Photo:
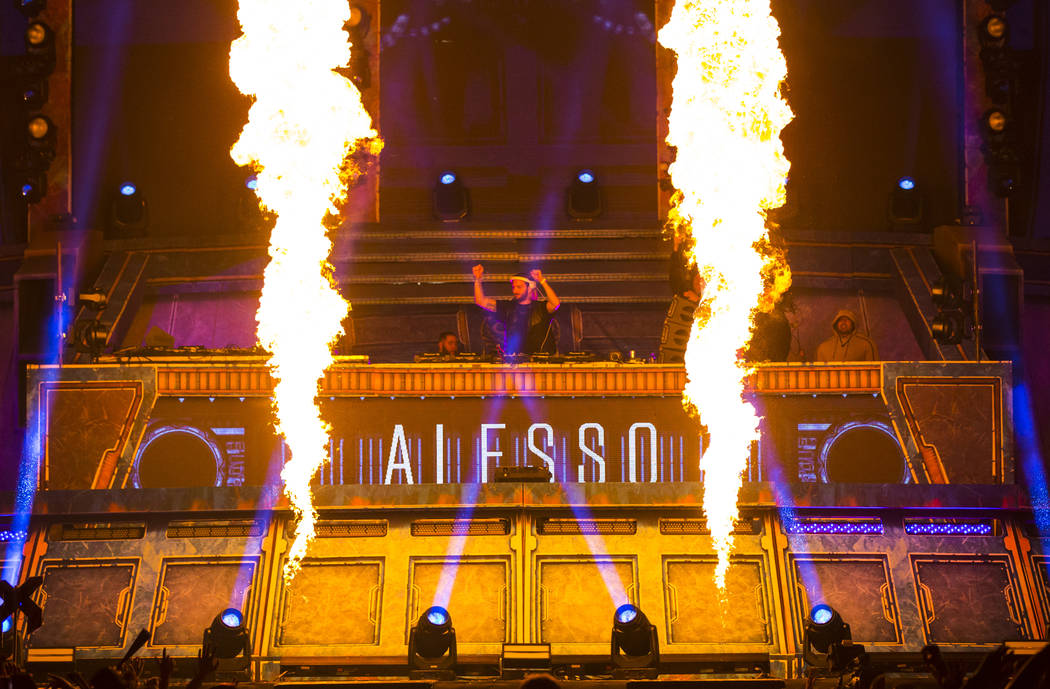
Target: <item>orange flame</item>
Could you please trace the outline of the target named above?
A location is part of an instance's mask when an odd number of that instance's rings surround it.
[[[699,416],[711,439],[701,459],[704,487],[703,508],[718,556],[714,582],[723,591],[733,543],[732,528],[738,514],[736,502],[752,441],[758,438],[758,417],[752,405],[742,398],[745,380],[751,371],[740,355],[751,337],[755,309],[770,310],[790,284],[790,274],[781,254],[769,248],[764,211],[784,204],[786,196],[785,182],[789,167],[779,135],[794,115],[779,93],[788,71],[778,44],[779,27],[771,12],[769,0],[677,0],[669,21],[659,32],[659,42],[677,54],[678,69],[674,81],[667,143],[678,151],[669,173],[676,191],[668,223],[677,233],[691,237],[696,262],[707,285],[692,328],[686,355],[687,383],[683,392],[685,408]]]
[[[257,317],[259,342],[272,354],[268,362],[276,382],[274,391],[275,427],[292,453],[281,473],[285,491],[299,520],[284,572],[286,582],[293,578],[314,534],[315,514],[309,480],[327,459],[328,428],[315,402],[320,379],[332,361],[331,344],[340,334],[349,305],[335,289],[328,260],[331,248],[324,223],[361,171],[346,162],[355,148],[377,153],[381,145],[354,83],[332,70],[349,64],[351,47],[343,27],[350,17],[350,5],[344,0],[239,0],[238,18],[243,34],[230,45],[230,76],[241,92],[254,98],[247,123],[230,153],[236,163],[253,166],[257,172],[257,194],[263,207],[276,214]]]

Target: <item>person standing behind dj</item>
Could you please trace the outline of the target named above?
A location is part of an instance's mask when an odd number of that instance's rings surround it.
[[[527,274],[521,273],[511,277],[512,296],[510,300],[497,300],[485,296],[482,285],[484,269],[481,264],[473,266],[475,304],[488,311],[494,313],[506,330],[503,354],[531,354],[543,352],[555,353],[557,348],[556,336],[553,324],[553,314],[561,304],[559,299],[539,269],[532,270]],[[546,294],[546,300],[541,300],[537,285],[541,286]]]

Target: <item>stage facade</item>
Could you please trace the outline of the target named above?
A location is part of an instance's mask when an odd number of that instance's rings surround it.
[[[462,666],[498,665],[504,643],[549,644],[554,665],[585,668],[608,660],[613,610],[630,600],[658,627],[663,672],[799,675],[803,620],[813,604],[827,602],[852,626],[853,638],[875,655],[915,653],[930,642],[950,651],[982,652],[1003,641],[1043,638],[1050,594],[1050,568],[1028,499],[1014,482],[1010,364],[883,362],[837,365],[758,365],[748,392],[764,418],[742,486],[733,558],[724,600],[711,581],[716,559],[700,508],[700,426],[681,407],[684,368],[643,363],[374,365],[340,361],[328,373],[318,397],[331,428],[330,461],[313,481],[319,528],[299,575],[286,587],[281,572],[294,525],[278,476],[285,454],[271,427],[271,380],[262,359],[186,355],[31,369],[27,400],[27,456],[39,457],[36,494],[19,576],[40,575],[44,625],[27,638],[30,663],[85,662],[120,658],[140,628],[152,633],[144,654],[196,658],[204,629],[224,607],[243,609],[253,645],[252,677],[396,673],[405,669],[409,630],[425,608],[440,603],[451,612]],[[551,472],[550,482],[525,481],[529,465]]]

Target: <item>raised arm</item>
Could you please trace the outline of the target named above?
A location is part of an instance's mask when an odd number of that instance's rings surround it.
[[[560,305],[560,300],[549,284],[547,280],[542,274],[541,270],[535,269],[530,272],[530,277],[541,285],[546,295],[546,307],[549,313],[553,313]]]
[[[496,303],[494,299],[485,296],[482,285],[484,270],[482,265],[478,264],[473,267],[474,285],[474,296],[475,304],[484,309],[491,312],[496,312]]]

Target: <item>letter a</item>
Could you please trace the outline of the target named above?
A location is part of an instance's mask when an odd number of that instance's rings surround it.
[[[391,485],[392,475],[395,469],[401,470],[405,471],[407,485],[414,483],[403,426],[400,424],[395,425],[390,445],[390,451],[388,459],[384,484]]]

